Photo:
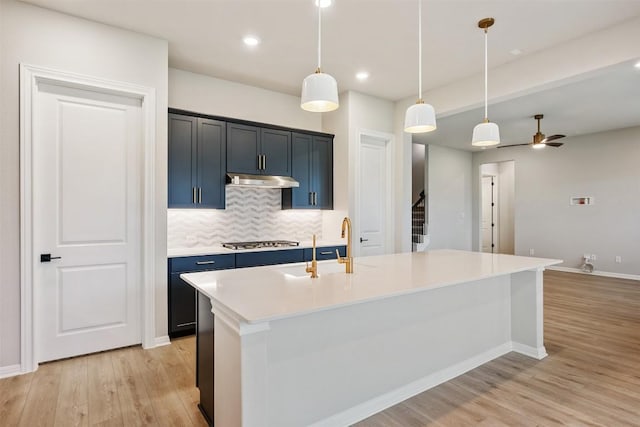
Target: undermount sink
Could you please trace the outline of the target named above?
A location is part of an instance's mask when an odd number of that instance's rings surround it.
[[[322,261],[317,263],[318,272],[318,276],[322,277],[323,275],[340,273],[342,274],[346,274],[344,264],[340,264],[335,260],[331,260],[329,261]],[[311,273],[305,272],[306,264],[294,264],[296,265],[291,265],[279,267],[275,270],[287,276],[292,277],[309,277]],[[364,268],[368,269],[372,267],[360,264],[356,264],[354,269],[357,273],[358,269]],[[310,261],[308,265],[311,265]]]

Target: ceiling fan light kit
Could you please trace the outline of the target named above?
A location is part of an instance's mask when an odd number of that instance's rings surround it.
[[[436,122],[435,111],[432,105],[425,103],[422,98],[422,0],[418,0],[418,89],[418,99],[416,103],[408,108],[405,115],[405,123],[404,130],[408,133],[424,133],[432,131],[437,128]]]
[[[338,89],[336,80],[332,76],[321,71],[321,12],[322,4],[320,1],[317,6],[318,10],[318,65],[316,71],[312,74],[308,75],[303,81],[301,99],[301,108],[307,111],[314,112],[327,112],[335,110],[339,107]]]
[[[495,22],[494,18],[484,18],[478,22],[478,27],[483,29],[485,42],[484,57],[484,91],[485,113],[485,117],[483,122],[475,126],[472,137],[472,146],[486,147],[498,145],[500,142],[499,128],[497,124],[489,122],[488,117],[488,45],[487,41],[488,35],[488,28],[492,26]]]

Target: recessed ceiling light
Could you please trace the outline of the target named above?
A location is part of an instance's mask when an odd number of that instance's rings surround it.
[[[321,7],[321,8],[325,8],[331,5],[332,4],[332,0],[315,0],[315,5]]]
[[[640,69],[640,61],[636,62],[638,63],[635,63],[634,67],[637,69]]]
[[[260,44],[260,39],[254,36],[245,36],[243,39],[244,44],[248,46],[255,46],[259,44]]]
[[[367,80],[369,77],[369,73],[365,71],[361,71],[357,73],[356,74],[356,78],[361,81]]]

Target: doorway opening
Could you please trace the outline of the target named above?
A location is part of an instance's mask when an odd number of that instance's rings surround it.
[[[515,185],[515,161],[505,161],[494,163],[488,163],[480,166],[480,183],[481,187],[480,196],[480,251],[491,253],[515,254],[514,209]]]

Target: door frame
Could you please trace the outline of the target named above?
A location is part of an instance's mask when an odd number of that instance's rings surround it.
[[[353,163],[355,166],[354,170],[353,183],[351,187],[355,190],[350,193],[350,199],[353,203],[350,210],[354,215],[355,220],[353,224],[353,238],[359,241],[361,217],[360,206],[361,184],[360,180],[361,164],[360,151],[363,137],[368,137],[379,141],[385,144],[386,168],[385,210],[386,212],[384,248],[385,254],[392,252],[393,244],[395,240],[395,232],[394,221],[395,215],[393,199],[394,188],[393,187],[395,172],[395,135],[390,133],[383,132],[366,129],[356,129],[356,146],[353,152],[354,159]],[[354,256],[360,256],[360,245],[354,243]]]
[[[33,115],[39,83],[44,82],[56,85],[108,93],[140,100],[142,112],[142,188],[143,196],[141,218],[141,321],[141,334],[143,348],[155,347],[155,272],[154,268],[155,250],[154,233],[156,218],[154,207],[156,199],[155,188],[156,94],[155,88],[115,81],[27,64],[20,64],[20,240],[20,256],[21,328],[20,369],[22,373],[35,371],[38,365],[34,358],[35,342],[33,271],[36,260],[32,258],[33,244],[33,214],[32,210],[33,184],[32,158],[33,154]]]

